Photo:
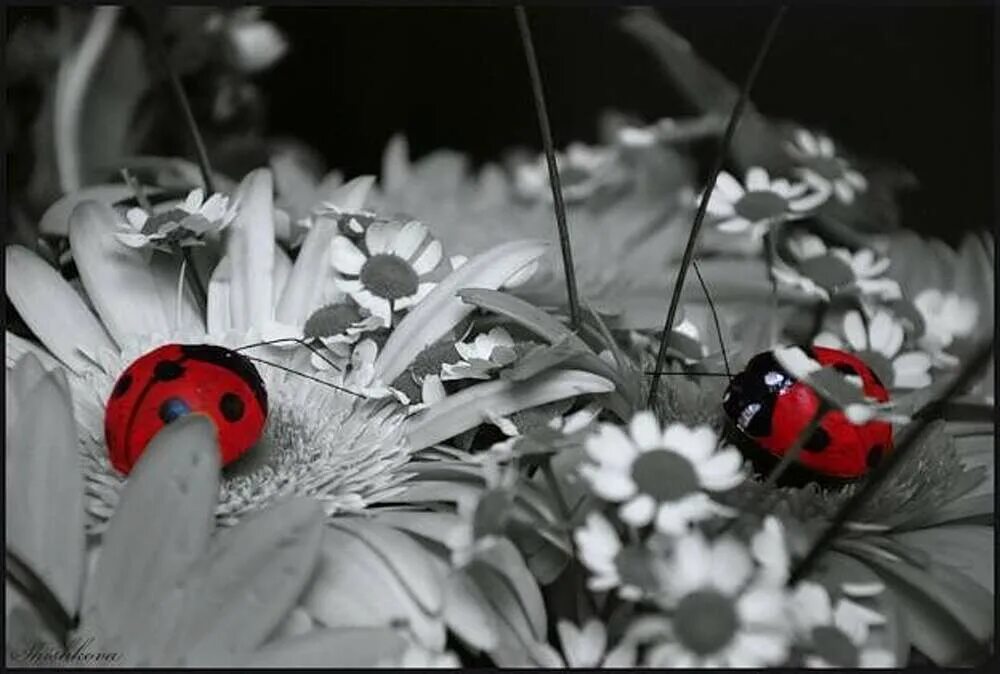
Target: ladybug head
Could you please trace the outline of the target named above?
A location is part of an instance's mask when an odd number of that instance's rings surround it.
[[[754,437],[763,437],[770,433],[771,419],[775,401],[779,394],[794,383],[794,379],[781,366],[771,352],[764,352],[751,359],[746,368],[732,379],[723,396],[723,405],[725,413],[740,430]]]

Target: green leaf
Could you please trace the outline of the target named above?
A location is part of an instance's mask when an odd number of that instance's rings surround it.
[[[84,491],[77,437],[69,386],[61,369],[46,374],[40,363],[30,355],[20,361],[11,376],[20,399],[17,403],[16,417],[8,420],[8,442],[5,467],[8,476],[6,495],[6,544],[49,588],[68,616],[75,616],[79,610],[84,577]]]
[[[522,240],[500,245],[471,259],[444,279],[419,303],[407,315],[393,331],[375,362],[375,376],[382,381],[394,381],[410,364],[420,352],[443,336],[472,311],[472,307],[464,303],[456,294],[463,288],[497,288],[513,275],[543,255],[549,245],[543,241]]]
[[[507,536],[513,541],[524,557],[527,565],[538,582],[543,585],[547,585],[555,581],[562,573],[572,559],[568,546],[564,549],[554,545],[535,530],[528,527],[512,527]]]
[[[443,546],[447,545],[454,531],[463,525],[462,517],[453,512],[421,512],[383,511],[376,514],[376,521],[427,539]]]
[[[103,647],[125,655],[129,662],[140,664],[172,630],[171,618],[177,620],[177,588],[193,564],[204,552],[213,529],[220,474],[220,458],[214,423],[208,417],[194,414],[179,419],[167,426],[155,436],[131,472],[104,538],[96,571],[85,595],[84,624],[97,630]]]
[[[323,512],[315,501],[302,498],[288,501],[258,513],[212,541],[209,552],[190,573],[184,588],[184,607],[173,652],[183,656],[182,664],[209,663],[255,650],[281,622],[301,593],[317,563],[324,519]]]
[[[523,382],[513,382],[501,380],[487,382],[470,387],[447,397],[419,415],[409,420],[408,438],[413,448],[420,449],[443,441],[489,421],[492,415],[504,416],[523,409],[579,395],[611,392],[615,388],[610,381],[589,372],[566,370],[545,373]]]
[[[441,649],[445,644],[445,631],[440,617],[428,614],[417,600],[416,593],[399,573],[397,564],[406,564],[407,560],[387,559],[381,548],[370,544],[354,532],[338,526],[329,528],[324,533],[320,563],[313,580],[304,592],[300,605],[318,622],[331,628],[358,627],[385,627],[400,622],[406,623],[417,639],[428,648]],[[400,536],[406,534],[389,529]]]
[[[501,371],[500,375],[502,379],[513,381],[524,381],[543,372],[563,364],[574,356],[591,354],[576,345],[571,343],[569,339],[565,338],[552,345],[537,345],[530,350],[511,367]]]
[[[509,540],[503,539],[477,556],[477,561],[490,567],[502,576],[505,582],[513,591],[531,627],[532,633],[537,640],[544,641],[546,637],[546,608],[541,592],[531,573],[517,549]]]
[[[252,655],[237,657],[221,666],[245,669],[256,668],[280,669],[289,668],[373,668],[398,666],[410,644],[400,630],[382,627],[348,627],[317,630],[301,636],[286,639],[270,644]]]
[[[907,547],[914,548],[928,555],[934,562],[948,567],[967,576],[991,594],[995,593],[994,582],[994,564],[995,538],[993,528],[987,526],[949,525],[892,534],[891,538]]]
[[[457,570],[448,577],[445,586],[445,598],[444,619],[449,628],[465,643],[476,650],[485,651],[493,650],[498,645],[498,617],[491,608],[485,594],[464,570]]]

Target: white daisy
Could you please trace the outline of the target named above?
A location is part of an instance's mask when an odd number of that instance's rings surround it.
[[[828,136],[813,133],[804,129],[797,129],[794,142],[788,144],[788,149],[802,165],[798,171],[804,180],[819,190],[832,191],[839,201],[848,205],[854,202],[857,193],[866,191],[868,183],[864,176],[856,170],[852,169],[846,160],[838,156],[833,142]]]
[[[760,240],[772,225],[804,216],[824,202],[830,194],[819,190],[810,191],[806,183],[792,183],[783,178],[771,179],[765,168],[753,167],[746,172],[745,187],[730,174],[724,171],[720,172],[706,207],[708,213],[718,219],[717,228],[722,231],[732,233],[750,233],[753,239]]]
[[[105,405],[120,374],[138,357],[167,343],[212,344],[234,349],[267,339],[279,324],[299,330],[315,307],[317,284],[330,272],[325,254],[333,234],[323,226],[311,231],[294,265],[274,243],[272,189],[269,171],[260,169],[247,176],[238,190],[242,200],[209,285],[207,310],[200,309],[189,288],[178,296],[176,290],[180,261],[165,255],[149,260],[117,239],[122,219],[112,208],[92,201],[80,205],[69,219],[69,238],[87,302],[59,273],[31,251],[14,245],[6,249],[6,288],[12,303],[41,342],[40,347],[7,332],[8,370],[19,355],[32,352],[50,369],[63,368],[70,383],[86,483],[89,529],[101,531],[116,508],[125,479],[111,466],[104,438]],[[264,346],[243,352],[277,364],[294,372],[261,363],[257,366],[268,393],[268,421],[260,441],[245,456],[227,468],[221,482],[217,519],[228,524],[286,495],[299,494],[317,497],[329,512],[360,509],[397,493],[409,475],[403,468],[411,453],[402,428],[406,408],[392,400],[367,401],[297,375],[308,367],[310,353],[304,348],[282,349]]]
[[[219,232],[230,224],[236,216],[236,208],[230,206],[229,197],[217,192],[206,200],[202,188],[196,188],[189,193],[184,202],[164,211],[150,213],[140,207],[127,210],[125,222],[119,221],[119,230],[115,234],[118,241],[129,247],[138,249],[153,248],[169,251],[174,247],[198,245],[204,244],[201,237],[207,233]]]
[[[463,341],[456,342],[454,346],[463,360],[456,363],[446,363],[442,365],[441,379],[445,381],[465,379],[489,379],[493,370],[510,364],[515,360],[514,341],[510,334],[502,327],[496,327],[485,333],[479,333],[471,343]]]
[[[785,661],[791,648],[786,612],[787,594],[781,581],[773,575],[757,573],[753,560],[745,545],[733,537],[723,537],[709,543],[700,532],[691,532],[677,541],[672,557],[664,595],[660,600],[671,613],[672,621],[661,642],[650,649],[646,664],[653,667],[761,667],[779,665]]]
[[[238,69],[247,73],[256,73],[268,68],[285,54],[288,48],[287,40],[273,23],[259,19],[263,10],[259,7],[247,7],[227,14],[216,14],[211,17],[207,27],[211,32],[222,31],[229,44],[229,55]]]
[[[680,535],[691,523],[730,512],[714,501],[702,490],[719,491],[731,489],[743,481],[741,454],[732,447],[716,452],[717,437],[708,425],[690,429],[681,424],[672,424],[662,431],[652,412],[642,411],[635,415],[629,425],[629,435],[616,425],[602,424],[599,431],[586,440],[586,452],[595,463],[582,464],[580,472],[597,495],[608,501],[622,503],[618,515],[635,528],[653,523],[660,532]]]
[[[979,312],[978,305],[972,300],[953,293],[946,293],[929,287],[918,294],[913,303],[922,318],[924,330],[918,341],[918,345],[932,356],[937,365],[955,366],[959,359],[945,351],[952,344],[956,337],[967,337],[975,328]]]
[[[611,523],[600,512],[594,511],[588,514],[584,526],[574,531],[574,539],[581,562],[591,574],[587,581],[587,587],[594,592],[604,592],[616,589],[619,597],[628,601],[638,601],[645,596],[653,596],[662,591],[666,569],[664,561],[650,552],[647,548],[634,544],[625,546]]]
[[[343,291],[349,293],[357,303],[382,319],[386,326],[392,325],[392,314],[396,311],[416,304],[432,290],[436,283],[427,280],[428,275],[437,268],[442,259],[442,245],[431,237],[426,226],[415,220],[404,223],[396,222],[376,222],[365,229],[363,249],[346,236],[337,236],[332,243],[332,259],[334,268],[341,276],[337,284]]]
[[[889,312],[881,308],[876,310],[867,324],[858,310],[850,310],[844,315],[842,330],[847,343],[837,334],[830,332],[822,332],[814,341],[816,345],[843,350],[848,347],[858,355],[870,368],[893,388],[920,388],[930,385],[932,379],[929,371],[932,364],[931,357],[923,351],[902,351],[905,339],[903,324]]]
[[[895,657],[890,651],[869,644],[870,628],[886,623],[884,616],[845,597],[840,597],[835,604],[824,587],[814,582],[804,581],[797,585],[789,604],[797,639],[807,652],[804,658],[804,666],[816,668],[840,667],[845,668],[892,668],[896,666]]]
[[[348,302],[325,305],[312,314],[306,322],[304,328],[304,338],[319,340],[328,354],[315,353],[311,354],[311,364],[315,369],[323,371],[333,368],[337,361],[349,356],[351,352],[350,346],[358,341],[362,335],[384,327],[381,319],[372,315],[352,302]]]
[[[845,248],[828,248],[820,237],[810,234],[803,234],[789,241],[789,248],[796,260],[793,268],[780,262],[771,269],[777,280],[797,287],[826,301],[839,294],[871,295],[886,300],[898,299],[902,297],[900,286],[895,280],[881,277],[891,264],[887,257],[880,257],[871,249],[862,249],[853,253]]]

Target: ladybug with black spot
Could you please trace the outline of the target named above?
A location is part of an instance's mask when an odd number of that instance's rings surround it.
[[[118,378],[106,406],[105,419],[105,437],[112,465],[120,472],[128,474],[152,438],[165,426],[185,415],[199,413],[210,417],[217,426],[222,465],[229,464],[247,452],[258,440],[263,430],[268,410],[266,390],[257,369],[247,357],[229,349],[213,345],[167,344],[136,359]]]
[[[820,397],[809,385],[796,379],[779,364],[773,352],[767,351],[753,357],[743,372],[733,377],[723,397],[723,406],[727,416],[741,433],[774,456],[783,456],[809,424],[820,405]],[[875,420],[859,425],[852,424],[841,410],[832,410],[824,415],[818,428],[807,441],[798,457],[799,463],[816,474],[839,479],[851,479],[863,476],[892,450],[892,426],[888,422]],[[865,396],[881,403],[890,399],[887,389],[870,367],[854,355],[839,350],[823,347],[802,347],[806,353],[824,367],[831,367],[848,376],[860,377]]]

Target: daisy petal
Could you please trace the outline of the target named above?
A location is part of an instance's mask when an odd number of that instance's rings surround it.
[[[735,178],[726,171],[720,172],[716,181],[715,189],[720,190],[723,195],[733,204],[737,201],[745,194],[745,190]]]
[[[636,449],[629,437],[618,427],[612,424],[602,424],[598,432],[588,438],[585,444],[585,450],[590,457],[603,465],[611,466],[622,469],[626,469],[631,466],[637,455]]]
[[[634,415],[629,425],[630,432],[633,440],[640,450],[649,450],[654,449],[660,446],[661,438],[659,425],[654,414],[649,411],[643,411]]]
[[[863,351],[868,349],[868,337],[860,312],[853,310],[848,312],[844,317],[843,322],[844,333],[850,346],[856,351]]]
[[[409,260],[417,250],[428,234],[427,228],[421,223],[417,221],[411,221],[406,223],[392,241],[391,248],[389,252],[393,252],[404,259]]]
[[[387,223],[377,222],[368,227],[365,236],[365,242],[369,255],[373,255],[388,252],[396,229]]]
[[[443,252],[442,245],[439,241],[433,240],[412,263],[414,270],[418,275],[422,276],[434,270],[441,261]]]
[[[767,191],[769,188],[769,177],[767,171],[760,167],[752,167],[747,171],[746,178],[746,186],[748,191]]]
[[[741,233],[747,231],[750,227],[752,223],[744,217],[736,217],[717,224],[717,228],[721,231],[729,233]]]
[[[355,276],[359,275],[367,259],[363,253],[348,238],[341,236],[337,236],[332,241],[330,254],[333,266],[339,273]]]
[[[622,520],[634,527],[640,527],[648,525],[652,520],[653,516],[656,511],[656,504],[653,498],[647,494],[639,494],[633,498],[619,509],[619,514]]]

